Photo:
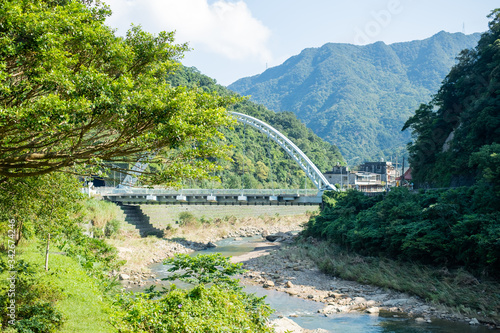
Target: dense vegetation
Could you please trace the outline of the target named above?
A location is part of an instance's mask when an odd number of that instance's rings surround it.
[[[160,160],[165,167],[151,175],[154,182],[174,183],[185,175],[207,176],[214,167],[208,157],[225,156],[225,147],[218,144],[217,138],[223,138],[219,128],[233,124],[224,108],[235,100],[196,90],[167,84],[164,78],[179,66],[179,60],[187,49],[186,44],[175,44],[173,32],[161,32],[155,36],[134,25],[124,37],[120,37],[104,22],[111,12],[101,1],[53,0],[8,0],[1,3],[0,14],[0,183],[6,179],[38,175],[58,171],[89,175],[114,166],[106,161],[123,162],[134,162],[145,153],[148,158]]]
[[[73,313],[67,307],[80,310],[85,306],[77,304],[80,297],[85,298],[91,308],[101,313],[101,320],[105,317],[103,311],[104,306],[98,304],[94,306],[92,298],[101,297],[103,293],[112,289],[116,284],[115,279],[109,279],[108,273],[122,264],[117,259],[117,250],[99,239],[91,238],[82,233],[81,223],[89,221],[88,213],[83,208],[89,205],[80,191],[80,184],[73,176],[61,173],[51,173],[46,175],[20,178],[10,178],[2,183],[0,194],[0,241],[0,275],[2,279],[0,286],[0,310],[3,329],[10,328],[12,332],[55,332],[66,324],[74,325]],[[14,319],[8,316],[9,311],[8,307],[14,299],[16,308]],[[65,256],[51,254],[46,258],[46,245],[50,245],[51,253],[63,251]],[[11,291],[11,280],[14,286],[14,292]],[[83,283],[85,287],[79,286],[79,282]],[[6,279],[14,276],[14,280]]]
[[[227,143],[234,146],[230,153],[231,160],[219,160],[224,169],[215,174],[222,179],[222,185],[206,182],[197,184],[204,187],[221,186],[228,188],[304,188],[305,174],[284,150],[263,134],[253,129],[249,126],[235,125],[234,130],[223,130]],[[337,147],[322,140],[309,129],[291,112],[273,112],[260,105],[247,100],[243,100],[230,107],[229,110],[246,114],[257,118],[271,125],[288,137],[311,159],[322,172],[330,170],[333,165],[344,162]],[[234,94],[226,88],[216,84],[214,80],[200,73],[194,68],[188,68],[184,67],[168,79],[174,85],[183,85],[189,87],[198,87],[209,92],[216,92],[221,95],[230,95]],[[309,188],[312,183],[307,180]],[[189,182],[186,186],[190,186]]]
[[[423,40],[387,45],[381,42],[363,46],[330,43],[318,48],[305,49],[298,55],[291,57],[281,65],[267,70],[263,73],[253,77],[240,79],[228,87],[243,95],[251,95],[251,100],[263,104],[273,111],[291,111],[320,137],[338,146],[347,160],[357,163],[380,157],[388,159],[397,153],[401,156],[409,139],[409,134],[399,130],[419,105],[436,93],[442,80],[455,62],[455,58],[461,50],[473,47],[479,39],[479,34],[467,35],[441,32],[430,38]]]
[[[209,333],[224,332],[273,332],[274,330],[267,326],[267,320],[272,311],[263,301],[263,299],[243,292],[238,280],[230,276],[242,273],[242,264],[229,263],[229,259],[217,253],[192,257],[188,255],[177,255],[164,262],[173,266],[168,270],[175,273],[168,280],[178,279],[195,285],[192,289],[179,290],[174,286],[167,290],[157,291],[153,287],[144,293],[132,295],[122,295],[117,298],[116,302],[122,310],[115,313],[111,319],[114,326],[121,332],[205,332]]]
[[[416,181],[437,186],[448,186],[462,183],[470,184],[483,176],[493,185],[499,186],[500,167],[500,70],[500,12],[497,8],[490,16],[489,31],[482,35],[475,49],[465,50],[460,54],[459,61],[446,77],[439,91],[429,103],[421,105],[413,117],[408,120],[403,128],[412,128],[414,142],[409,144],[410,162],[413,169],[412,175]]]
[[[464,266],[476,272],[500,274],[500,242],[498,236],[500,232],[500,210],[492,211],[489,203],[490,195],[484,195],[483,188],[474,187],[448,190],[434,190],[419,194],[411,193],[406,188],[396,188],[385,196],[369,197],[360,192],[354,191],[343,193],[328,193],[324,195],[325,206],[320,215],[313,218],[308,222],[306,234],[334,241],[337,244],[366,255],[373,256],[383,255],[388,257],[434,265],[452,267]],[[496,200],[500,200],[500,193],[496,193]]]
[[[477,273],[500,275],[500,100],[498,93],[500,86],[500,9],[491,13],[490,31],[483,34],[475,49],[463,51],[457,64],[446,78],[438,93],[430,103],[422,105],[404,126],[413,128],[414,143],[409,145],[410,159],[414,180],[422,184],[432,184],[444,186],[456,185],[460,180],[467,179],[468,187],[447,188],[417,193],[412,193],[405,189],[395,189],[384,196],[366,197],[359,192],[329,193],[324,196],[325,206],[321,214],[310,221],[307,227],[307,234],[333,240],[338,244],[367,255],[381,255],[448,267],[463,266]]]
[[[164,32],[153,35],[133,26],[125,38],[118,37],[104,22],[111,13],[100,1],[3,0],[0,10],[0,324],[1,332],[112,332],[106,312],[115,313],[125,311],[120,304],[111,305],[108,296],[116,291],[116,272],[122,263],[117,260],[117,250],[100,239],[116,232],[118,224],[107,204],[97,203],[84,197],[80,190],[82,183],[75,175],[88,175],[114,168],[112,161],[126,168],[144,154],[162,163],[148,179],[157,183],[174,183],[183,177],[209,177],[217,159],[227,157],[227,151],[220,128],[234,124],[224,108],[237,100],[228,94],[222,96],[193,87],[171,86],[164,78],[180,65],[178,61],[187,46],[174,44],[174,34]],[[193,307],[229,323],[234,318],[241,327],[260,327],[265,323],[269,311],[262,301],[248,296],[240,290],[198,286],[201,303],[193,303]],[[175,320],[188,331],[194,331],[190,308],[178,310],[185,315]],[[81,224],[93,221],[94,239],[83,233]],[[185,296],[187,303],[193,293],[173,292],[165,294],[170,299]],[[237,319],[226,315],[239,310]],[[209,303],[212,298],[220,300],[220,304]]]

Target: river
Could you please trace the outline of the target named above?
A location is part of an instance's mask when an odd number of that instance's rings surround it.
[[[272,308],[276,310],[271,319],[282,317],[288,317],[305,329],[316,329],[321,328],[331,332],[338,332],[349,333],[353,332],[380,333],[483,333],[491,331],[483,326],[472,326],[462,322],[454,322],[436,319],[432,319],[432,323],[418,322],[413,318],[396,318],[392,316],[386,317],[382,315],[373,315],[362,313],[336,314],[326,315],[317,312],[326,305],[320,303],[291,296],[286,293],[251,285],[245,285],[245,290],[250,293],[254,293],[259,296],[266,296],[266,301]],[[262,238],[256,237],[238,239],[227,239],[217,242],[218,248],[195,252],[192,255],[214,252],[218,252],[226,256],[239,256],[252,251],[258,242],[262,242]],[[160,264],[149,266],[153,272],[160,278],[167,276],[168,272],[166,267]]]

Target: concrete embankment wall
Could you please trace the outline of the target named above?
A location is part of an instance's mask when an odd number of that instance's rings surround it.
[[[150,217],[150,221],[154,224],[162,224],[166,226],[166,224],[174,223],[179,220],[179,214],[183,212],[188,212],[197,218],[203,217],[208,219],[221,218],[228,216],[233,216],[239,218],[245,217],[274,216],[284,216],[304,214],[319,209],[315,206],[241,206],[237,205],[231,206],[207,205],[174,205],[170,206],[152,205],[140,205],[141,211]]]
[[[299,215],[318,210],[319,206],[278,206],[274,205],[266,206],[226,205],[151,205],[146,204],[142,205],[125,205],[121,206],[126,224],[122,226],[124,230],[132,231],[135,230],[139,231],[141,235],[156,234],[170,225],[176,227],[176,221],[179,221],[179,213],[188,212],[198,219],[204,218],[207,219],[223,218],[233,216],[237,218],[267,216],[284,216]]]

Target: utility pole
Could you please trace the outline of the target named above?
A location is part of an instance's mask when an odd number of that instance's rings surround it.
[[[341,170],[341,185],[340,183],[341,187],[341,191],[342,191],[343,185],[343,168],[344,167],[340,166]]]
[[[401,186],[403,186],[404,174],[405,158],[403,157],[402,167],[401,182]]]

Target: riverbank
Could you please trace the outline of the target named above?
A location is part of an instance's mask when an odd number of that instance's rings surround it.
[[[463,322],[473,325],[484,325],[490,328],[500,329],[494,318],[489,318],[479,313],[475,316],[471,316],[472,311],[460,311],[456,308],[425,301],[420,297],[388,288],[356,282],[335,277],[323,273],[318,266],[318,261],[314,259],[320,257],[317,251],[309,251],[304,245],[288,244],[262,243],[254,251],[243,256],[232,258],[237,262],[243,262],[245,267],[248,271],[241,280],[245,284],[258,285],[294,296],[323,303],[324,307],[320,312],[326,316],[346,313],[361,312],[388,317],[409,317],[420,323],[430,323],[435,320],[443,320]],[[361,262],[367,258],[355,255],[351,255],[354,266],[356,261]],[[434,288],[431,281],[422,280],[421,284],[428,288]],[[324,246],[313,240],[308,241],[313,242],[316,250]],[[485,297],[484,291],[476,293],[475,297]],[[389,276],[399,273],[386,271]],[[329,254],[324,252],[323,257]]]
[[[324,307],[321,311],[325,316],[353,312],[367,312],[373,315],[409,317],[420,323],[429,323],[437,319],[466,322],[472,325],[485,324],[492,328],[496,325],[493,320],[482,315],[469,316],[459,309],[447,307],[434,303],[427,303],[421,298],[391,289],[343,279],[322,273],[320,269],[321,261],[312,259],[332,255],[325,252],[321,254],[316,251],[326,247],[311,239],[301,245],[289,244],[292,240],[281,239],[284,242],[267,242],[263,239],[262,243],[256,245],[255,250],[238,257],[233,257],[233,261],[244,262],[244,268],[250,270],[242,278],[243,283],[263,286],[298,297],[323,303]],[[155,237],[141,238],[125,238],[110,240],[112,244],[118,248],[120,258],[128,261],[120,273],[127,281],[123,281],[127,288],[141,287],[155,282],[156,276],[150,274],[149,266],[177,253],[187,253],[204,249],[212,243],[228,237],[236,238],[299,230],[309,215],[289,217],[273,217],[234,219],[225,223],[199,224],[181,227],[175,234],[160,239]],[[389,278],[398,274],[397,267],[388,266],[385,273]],[[370,259],[352,255],[350,264],[361,263]],[[432,282],[422,280],[421,284],[427,288],[433,288]]]
[[[112,239],[106,240],[109,244],[117,248],[119,259],[126,261],[120,272],[113,272],[114,275],[124,274],[139,285],[144,285],[150,276],[148,265],[160,263],[165,259],[179,253],[188,253],[205,249],[212,246],[217,241],[227,238],[238,238],[263,235],[302,229],[302,225],[310,218],[309,214],[292,216],[269,216],[237,218],[233,217],[218,219],[212,223],[201,223],[197,220],[169,231],[163,238],[152,236],[143,238],[131,233],[124,233]]]

